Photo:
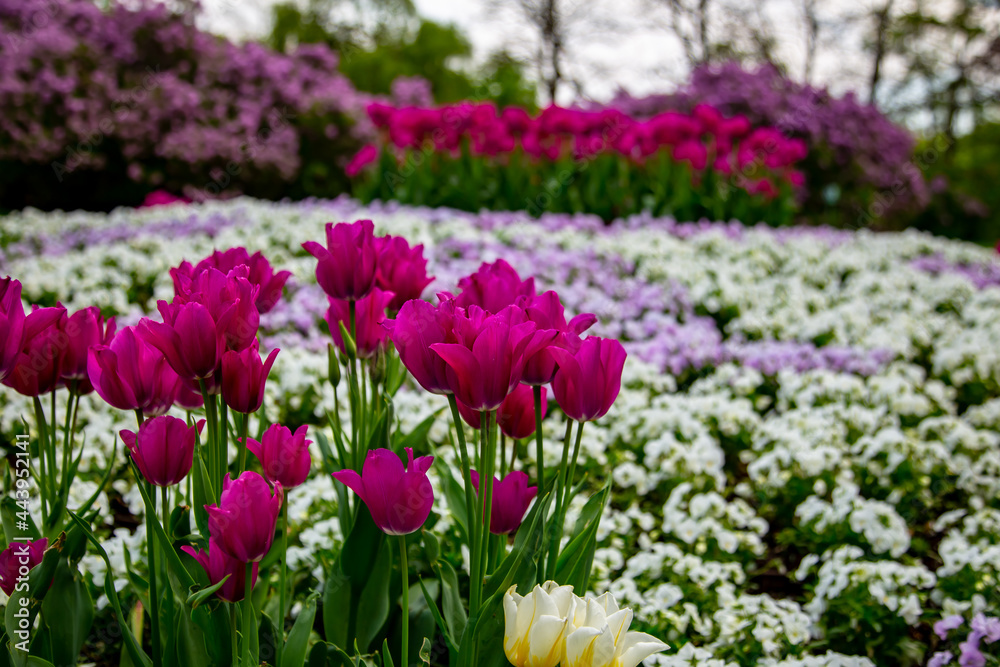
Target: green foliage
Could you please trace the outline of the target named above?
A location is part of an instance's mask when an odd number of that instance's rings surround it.
[[[359,90],[389,96],[394,81],[400,77],[419,77],[428,80],[435,102],[442,103],[471,99],[478,101],[492,101],[500,107],[515,105],[535,109],[537,101],[537,91],[534,83],[526,77],[524,64],[505,51],[495,52],[478,70],[471,67],[472,45],[458,27],[415,17],[412,4],[404,0],[382,0],[379,4],[381,15],[362,20],[356,25],[335,19],[336,8],[341,4],[333,0],[313,0],[305,10],[290,1],[273,7],[273,27],[267,42],[278,51],[289,52],[298,44],[323,43],[339,52],[340,69]]]
[[[915,221],[915,226],[939,234],[993,245],[1000,237],[1000,190],[995,186],[1000,180],[1000,122],[979,124],[971,133],[957,139],[950,151],[928,165],[926,174],[934,194],[930,206]],[[931,141],[917,148],[917,155],[929,150]],[[937,190],[942,186],[947,186],[941,191]]]

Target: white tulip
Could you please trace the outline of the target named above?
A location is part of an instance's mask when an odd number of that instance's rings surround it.
[[[557,667],[563,656],[569,611],[574,600],[571,586],[560,586],[551,581],[535,587],[526,597],[516,594],[516,586],[512,586],[504,596],[505,631],[504,644],[505,654],[514,667]]]
[[[645,633],[628,631],[634,615],[630,609],[620,609],[613,596],[609,592],[599,597],[586,600],[575,598],[574,612],[569,620],[573,621],[565,640],[565,653],[562,663],[563,667],[635,667],[648,656],[666,649],[666,644]]]

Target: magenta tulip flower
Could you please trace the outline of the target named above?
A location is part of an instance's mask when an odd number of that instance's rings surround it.
[[[21,347],[24,337],[24,327],[25,315],[21,298],[22,284],[17,280],[8,277],[0,280],[0,342],[0,376],[0,381],[4,381],[12,371],[20,354]]]
[[[260,409],[263,400],[266,381],[279,349],[272,350],[266,360],[262,361],[259,352],[258,347],[255,343],[245,350],[238,352],[230,350],[225,352],[222,357],[222,397],[226,404],[235,411],[245,414],[253,413]]]
[[[47,537],[37,540],[25,542],[17,541],[10,543],[7,549],[0,553],[0,587],[7,596],[11,596],[14,592],[19,580],[23,578],[26,579],[31,570],[42,562],[48,543]]]
[[[287,427],[274,423],[263,434],[260,442],[251,438],[247,439],[246,446],[260,462],[266,478],[273,483],[278,482],[284,490],[294,488],[304,483],[308,476],[311,466],[311,456],[308,449],[312,441],[305,439],[308,426],[303,424],[293,434]]]
[[[212,376],[221,362],[222,355],[225,350],[225,337],[221,332],[225,332],[235,313],[237,303],[231,303],[221,312],[219,320],[215,320],[207,307],[195,301],[171,304],[161,300],[157,304],[164,322],[160,323],[144,317],[139,324],[139,331],[144,339],[162,352],[177,375],[186,380],[204,379]]]
[[[447,376],[449,387],[459,400],[474,410],[495,410],[511,391],[520,383],[525,359],[542,347],[549,345],[557,333],[553,331],[536,333],[534,323],[527,320],[523,310],[509,305],[494,316],[476,306],[471,306],[468,313],[456,312],[454,331],[457,343],[435,343],[430,346],[451,369]]]
[[[3,383],[24,396],[35,397],[52,391],[63,384],[60,375],[61,367],[67,344],[59,325],[66,316],[66,310],[61,306],[37,309],[25,317],[22,344],[11,373],[7,377]]]
[[[618,340],[588,337],[574,354],[559,348],[550,348],[559,367],[552,382],[553,392],[558,403],[566,415],[578,421],[589,421],[598,419],[606,414],[619,394],[626,352]]]
[[[249,347],[255,341],[259,325],[259,313],[256,303],[261,288],[249,281],[249,268],[245,265],[240,265],[225,273],[209,267],[191,279],[176,269],[170,270],[175,286],[175,297],[172,304],[196,302],[206,307],[216,325],[216,334],[224,339],[225,349],[240,351]]]
[[[521,471],[510,471],[502,481],[494,477],[493,483],[492,508],[490,520],[490,533],[498,535],[514,533],[520,526],[530,504],[537,494],[537,487],[528,485],[528,475]],[[477,471],[473,470],[469,472],[477,495],[480,493],[480,477]]]
[[[245,247],[236,247],[223,251],[217,250],[194,266],[189,262],[184,262],[175,269],[171,270],[171,274],[174,279],[175,291],[179,291],[178,280],[182,275],[191,280],[211,268],[227,274],[238,266],[246,266],[248,270],[248,279],[251,285],[260,288],[254,303],[261,314],[269,312],[281,299],[284,286],[291,275],[289,271],[274,272],[268,260],[258,251],[251,256]]]
[[[87,363],[90,347],[109,344],[116,330],[115,320],[112,316],[106,322],[98,307],[93,306],[78,311],[66,318],[60,320],[59,326],[65,336],[66,346],[61,367],[61,379],[69,384],[76,380],[76,392],[81,395],[89,394],[93,389],[90,383],[87,368]]]
[[[433,457],[427,456],[414,459],[412,448],[406,448],[409,463],[405,469],[399,457],[389,449],[376,449],[369,451],[363,466],[362,474],[346,469],[333,474],[334,478],[354,490],[368,508],[375,523],[385,533],[391,535],[405,535],[416,531],[427,521],[433,502],[433,491],[426,473],[433,461]]]
[[[456,298],[456,305],[463,308],[476,305],[491,313],[497,313],[506,307],[515,303],[519,297],[535,296],[534,277],[522,281],[515,269],[505,261],[501,259],[491,264],[483,263],[477,272],[461,279],[458,284],[461,291]]]
[[[272,543],[278,516],[282,504],[283,494],[281,484],[275,483],[273,492],[267,481],[257,473],[248,470],[232,481],[228,472],[224,479],[219,505],[205,505],[209,516],[208,523],[210,535],[227,554],[243,563],[258,562],[269,552]]]
[[[167,411],[177,395],[180,385],[180,380],[161,352],[138,335],[135,327],[126,327],[116,333],[108,345],[98,345],[91,348],[88,357],[88,376],[98,395],[113,407],[123,410],[141,410],[148,416],[163,414]]]
[[[425,301],[413,300],[404,303],[398,312],[395,320],[386,320],[383,325],[389,332],[402,362],[420,385],[429,392],[437,394],[447,394],[452,393],[448,380],[448,366],[440,356],[430,348],[437,343],[451,343],[456,341],[453,331],[456,310],[454,300],[448,299],[435,306]]]
[[[526,438],[534,434],[536,427],[534,408],[534,394],[532,388],[524,384],[520,384],[505,398],[498,409],[497,416],[497,422],[501,431],[510,438],[517,439]],[[547,410],[547,389],[541,388],[541,415],[544,419]]]
[[[201,551],[189,546],[182,546],[181,550],[193,557],[204,569],[211,585],[215,585],[229,574],[229,578],[215,594],[222,600],[233,603],[239,602],[244,599],[246,587],[246,570],[245,563],[227,554],[218,544],[214,538],[209,538],[209,548],[205,551]],[[253,562],[251,588],[255,586],[258,578],[259,562]]]
[[[463,421],[475,430],[481,429],[482,422],[481,417],[481,412],[472,408],[460,401],[456,401],[459,413]]]
[[[342,300],[359,300],[368,294],[375,285],[377,262],[377,253],[374,238],[374,226],[371,220],[360,220],[351,224],[345,223],[327,223],[326,228],[327,247],[312,241],[303,244],[303,248],[318,260],[316,274],[318,282],[329,297]]]
[[[376,278],[376,286],[395,295],[387,307],[396,312],[407,301],[420,298],[425,288],[435,279],[426,273],[427,260],[423,257],[423,244],[411,248],[405,238],[388,236],[375,238],[375,245],[378,256]]]
[[[163,415],[144,421],[139,428],[138,434],[125,429],[120,432],[120,437],[130,452],[134,462],[147,481],[156,486],[167,487],[177,484],[187,476],[192,466],[194,449],[197,437],[206,422],[202,419],[195,425],[189,427],[185,421],[171,416]]]
[[[368,295],[356,301],[356,310],[355,317],[356,331],[355,340],[358,358],[373,358],[377,351],[386,347],[390,332],[382,325],[386,318],[386,309],[394,297],[393,292],[385,292],[375,287]],[[339,323],[343,322],[346,329],[350,332],[350,301],[330,299],[326,318],[333,341],[341,351],[347,353],[340,331]]]
[[[518,305],[523,307],[528,318],[535,323],[538,330],[554,330],[560,333],[554,342],[555,346],[574,351],[579,341],[579,336],[597,321],[596,316],[588,313],[579,315],[567,323],[565,317],[563,307],[556,292],[548,291],[538,296],[523,297],[518,300]],[[556,363],[548,346],[539,350],[526,360],[522,381],[527,385],[538,386],[550,383],[556,372]]]

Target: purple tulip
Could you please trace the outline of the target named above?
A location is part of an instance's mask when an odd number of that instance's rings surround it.
[[[566,415],[578,421],[590,421],[605,416],[619,394],[626,352],[618,340],[589,337],[582,342],[575,354],[559,348],[550,348],[559,367],[552,382],[553,392],[558,403]]]
[[[357,356],[364,359],[374,357],[377,351],[386,347],[390,332],[382,324],[386,318],[386,309],[394,297],[393,292],[385,292],[375,287],[369,294],[356,301],[355,323],[356,327],[355,341],[357,350]],[[327,323],[334,342],[341,351],[347,353],[340,331],[339,323],[343,322],[346,329],[350,332],[351,328],[350,317],[350,302],[331,298],[326,316]]]
[[[267,481],[258,473],[247,471],[232,481],[228,472],[224,479],[219,505],[205,505],[209,516],[208,523],[210,535],[227,554],[243,563],[260,561],[270,550],[283,497],[282,488],[279,483],[275,483],[273,492]]]
[[[355,491],[368,508],[375,523],[385,533],[391,535],[405,535],[416,531],[426,522],[433,504],[433,491],[426,473],[433,461],[431,456],[420,457],[414,460],[412,448],[406,448],[409,464],[405,469],[399,457],[389,449],[375,449],[368,452],[361,475],[349,469],[333,473],[333,477]]]
[[[145,479],[155,486],[168,487],[177,484],[187,476],[192,466],[194,449],[198,435],[205,424],[205,420],[201,420],[195,425],[189,427],[185,421],[171,416],[162,415],[145,421],[140,425],[138,434],[128,430],[121,430],[120,437],[130,451],[133,460]]]
[[[422,387],[429,392],[437,394],[447,394],[452,393],[448,380],[448,366],[440,356],[431,349],[433,344],[455,342],[453,330],[456,311],[454,300],[447,299],[436,307],[426,301],[412,300],[405,303],[400,309],[395,320],[387,320],[382,324],[389,332],[402,362]]]
[[[225,350],[225,337],[219,332],[225,332],[235,313],[236,303],[230,303],[219,315],[220,319],[216,320],[207,307],[196,301],[171,304],[161,300],[157,305],[163,319],[162,323],[145,318],[140,321],[139,329],[144,339],[163,353],[173,370],[184,380],[204,379],[212,376],[221,362],[222,355]]]
[[[377,258],[377,253],[374,238],[374,226],[371,220],[360,220],[353,223],[326,224],[327,247],[312,241],[303,244],[303,248],[318,260],[316,274],[318,283],[330,298],[352,301],[360,299],[367,295],[375,285]]]
[[[467,315],[460,310],[456,312],[454,331],[457,343],[433,343],[430,348],[441,357],[450,369],[447,378],[449,387],[459,400],[474,410],[492,410],[497,408],[511,391],[520,383],[525,359],[539,349],[551,343],[557,332],[536,332],[534,323],[527,320],[523,310],[510,305],[494,316],[473,304]]]
[[[497,422],[502,432],[509,437],[516,439],[526,438],[535,432],[534,397],[532,388],[521,383],[506,397],[497,409]],[[471,427],[477,430],[481,428],[481,412],[473,409],[461,401],[457,401],[458,408],[461,418]],[[543,419],[547,410],[546,389],[542,388],[542,413]]]
[[[10,543],[7,549],[0,553],[0,587],[7,596],[11,596],[14,592],[19,580],[27,577],[31,570],[42,562],[48,543],[47,537],[37,540],[25,542],[18,541]]]
[[[3,383],[23,395],[34,397],[50,392],[62,385],[60,371],[67,344],[67,339],[59,328],[60,321],[66,317],[66,310],[61,306],[37,309],[25,316],[22,343],[13,368]]]
[[[21,296],[22,286],[20,282],[8,276],[0,281],[0,338],[3,342],[0,346],[0,381],[5,380],[12,371],[20,354],[21,345],[23,341],[25,316]]]
[[[235,411],[245,414],[253,413],[260,409],[263,400],[266,381],[279,349],[272,350],[265,361],[261,360],[257,344],[255,343],[245,350],[238,352],[230,350],[225,352],[222,357],[222,396],[227,405]]]
[[[564,310],[557,293],[551,290],[537,296],[523,297],[518,300],[518,305],[523,307],[528,318],[535,323],[538,330],[554,330],[560,333],[553,344],[557,346],[574,352],[579,342],[579,336],[597,321],[596,316],[588,313],[579,315],[567,323],[565,317]],[[538,386],[550,383],[556,372],[556,364],[549,347],[544,347],[526,360],[522,382],[529,385]]]
[[[534,404],[534,393],[531,387],[521,383],[507,396],[498,408],[497,417],[497,422],[501,432],[513,439],[520,439],[528,437],[535,433],[536,426]],[[544,419],[547,410],[547,389],[541,388],[541,415]]]
[[[87,371],[87,363],[90,347],[109,344],[116,330],[115,320],[112,316],[106,322],[98,307],[93,306],[78,311],[66,318],[61,319],[59,325],[66,338],[66,346],[61,367],[61,379],[68,382],[77,381],[76,392],[82,396],[93,391]]]
[[[498,313],[506,307],[515,303],[519,297],[530,297],[535,295],[534,277],[522,281],[516,270],[504,260],[500,259],[491,264],[483,263],[477,272],[461,279],[458,284],[461,291],[456,298],[456,305],[463,308],[475,305],[491,313]]]
[[[216,325],[216,334],[224,339],[226,349],[240,351],[249,347],[256,339],[260,316],[256,303],[261,288],[249,282],[249,268],[245,265],[239,265],[226,273],[210,267],[190,278],[175,269],[170,271],[176,287],[173,304],[196,302],[206,307]]]
[[[490,533],[498,535],[514,533],[520,526],[530,504],[537,494],[537,487],[528,485],[528,475],[521,471],[510,471],[502,481],[495,477],[493,483],[492,508],[490,522]],[[477,471],[471,470],[470,476],[477,495],[480,493],[480,476]]]
[[[126,327],[116,333],[109,345],[99,345],[91,348],[88,357],[88,376],[98,395],[113,407],[123,410],[141,410],[148,416],[163,414],[167,411],[177,395],[181,380],[171,368],[163,354],[140,336],[134,327]]]
[[[245,563],[227,554],[218,544],[214,538],[209,538],[209,548],[205,551],[197,550],[190,546],[182,546],[181,550],[193,557],[204,569],[211,585],[215,585],[227,575],[231,575],[215,594],[222,600],[233,603],[239,602],[244,599],[246,586],[246,570]],[[251,589],[255,586],[258,578],[259,562],[253,562]]]
[[[254,303],[261,314],[269,312],[281,299],[284,286],[291,274],[289,271],[274,272],[268,260],[258,251],[251,256],[245,247],[236,247],[223,251],[217,250],[194,266],[189,262],[183,262],[178,268],[170,270],[174,281],[176,291],[178,291],[178,281],[181,275],[191,280],[209,269],[215,269],[223,273],[227,273],[240,266],[246,266],[248,270],[248,281],[260,289]]]
[[[263,434],[260,442],[251,438],[247,439],[246,446],[257,458],[260,462],[266,478],[273,483],[278,482],[284,490],[300,486],[308,477],[311,465],[309,446],[312,441],[305,439],[308,426],[303,424],[293,434],[287,427],[274,423]]]
[[[378,257],[377,263],[376,286],[395,295],[388,305],[389,310],[398,311],[406,301],[420,298],[424,290],[435,278],[427,275],[427,261],[423,255],[423,244],[411,248],[405,238],[388,236],[375,238],[375,245]]]

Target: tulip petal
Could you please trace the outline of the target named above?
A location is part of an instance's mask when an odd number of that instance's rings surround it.
[[[641,632],[629,632],[625,638],[625,646],[618,659],[620,667],[636,667],[649,656],[667,649],[668,645],[652,636]]]
[[[354,470],[347,469],[332,473],[332,476],[352,490],[367,504],[367,500],[365,496],[365,488],[360,475]]]

